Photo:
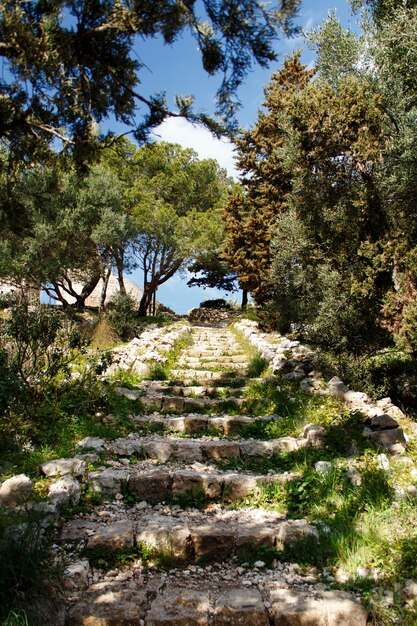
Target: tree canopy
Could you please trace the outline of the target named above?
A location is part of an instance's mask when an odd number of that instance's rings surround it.
[[[142,315],[146,313],[159,286],[163,284],[178,271],[185,268],[209,246],[213,244],[210,235],[213,231],[214,224],[218,222],[219,209],[226,197],[232,184],[226,173],[214,160],[208,159],[199,161],[194,151],[182,148],[177,144],[162,143],[146,146],[136,153],[134,167],[134,180],[126,192],[133,220],[136,227],[136,234],[133,240],[133,251],[144,274],[144,294],[139,310]]]
[[[336,351],[358,351],[389,345],[393,342],[410,351],[417,351],[417,311],[414,298],[417,292],[416,235],[416,100],[417,86],[413,69],[416,61],[417,8],[414,2],[393,3],[387,2],[359,3],[374,10],[374,18],[366,21],[361,36],[344,30],[332,14],[320,29],[310,35],[309,42],[316,52],[315,74],[300,65],[298,54],[285,61],[283,69],[273,75],[267,88],[265,105],[253,129],[241,135],[237,142],[239,165],[243,172],[241,193],[232,197],[226,210],[227,248],[230,265],[244,278],[257,301],[267,305],[282,330],[288,331],[292,323],[308,330],[309,337],[323,347]]]
[[[272,7],[258,0],[244,0],[240,2],[205,0],[199,4],[191,0],[148,0],[141,2],[102,0],[44,0],[37,2],[16,2],[12,0],[0,0],[0,54],[6,62],[1,78],[0,121],[0,138],[7,147],[9,155],[29,165],[48,156],[51,149],[63,148],[79,160],[87,160],[98,143],[100,122],[111,116],[133,128],[135,137],[140,142],[147,138],[149,130],[162,122],[167,115],[184,115],[190,119],[205,122],[220,133],[221,124],[203,114],[193,112],[191,95],[177,95],[175,110],[169,110],[163,91],[147,98],[140,90],[140,71],[142,67],[133,50],[136,41],[159,36],[164,43],[173,44],[184,31],[189,31],[197,42],[204,70],[210,75],[221,73],[222,79],[217,96],[217,112],[220,121],[234,127],[234,118],[236,90],[255,61],[263,66],[275,58],[274,41],[281,28],[287,33],[293,32],[293,20],[300,0],[281,0]]]

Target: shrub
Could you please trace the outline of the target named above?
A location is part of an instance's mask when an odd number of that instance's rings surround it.
[[[84,346],[82,337],[74,323],[66,317],[63,311],[40,305],[33,309],[25,305],[13,307],[10,317],[6,319],[1,330],[0,339],[1,354],[0,359],[0,367],[5,377],[11,384],[11,389],[19,392],[19,398],[26,408],[28,402],[32,405],[44,397],[46,389],[53,379],[59,374],[70,374],[69,365]]]
[[[96,348],[106,348],[113,345],[118,343],[120,338],[116,332],[112,327],[107,316],[103,316],[98,322],[95,326],[91,338],[91,345]]]
[[[128,294],[120,292],[112,298],[109,305],[109,312],[108,317],[110,325],[120,338],[125,340],[133,337],[138,325],[137,306],[135,300]]]
[[[220,298],[221,299],[214,299],[206,300],[200,303],[200,307],[203,308],[216,309],[227,310],[231,310],[232,306],[225,300]]]
[[[26,613],[30,613],[30,607],[41,601],[44,596],[48,596],[53,588],[57,589],[61,576],[61,568],[52,561],[50,550],[51,544],[39,519],[34,518],[33,514],[25,518],[12,520],[3,516],[0,520],[0,621],[9,620],[9,624],[25,624],[24,618]]]

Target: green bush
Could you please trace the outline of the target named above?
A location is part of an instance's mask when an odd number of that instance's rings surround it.
[[[226,310],[231,310],[232,306],[225,300],[221,298],[217,299],[212,299],[206,300],[200,303],[200,307],[203,308],[215,309]]]
[[[109,305],[109,310],[108,317],[110,325],[120,338],[125,340],[130,339],[134,336],[138,325],[137,306],[135,301],[130,295],[120,292],[112,298]]]
[[[394,349],[385,349],[372,354],[355,355],[348,352],[343,352],[336,355],[329,352],[322,352],[317,357],[316,368],[321,370],[328,379],[336,373],[344,382],[357,391],[362,391],[374,398],[380,398],[388,396],[396,403],[415,408],[417,404],[417,358],[411,354]]]
[[[18,625],[35,622],[27,618],[30,614],[30,608],[50,594],[51,588],[56,590],[59,586],[62,574],[62,568],[52,560],[50,551],[51,543],[39,519],[33,516],[12,520],[3,515],[0,521],[0,622]]]
[[[6,411],[12,398],[20,404],[26,413],[32,413],[37,403],[43,400],[49,385],[57,376],[70,377],[70,365],[85,346],[81,335],[76,325],[67,317],[63,311],[46,306],[40,305],[33,309],[25,305],[13,307],[10,316],[5,320],[0,332],[0,369],[4,379],[0,387],[0,408]]]

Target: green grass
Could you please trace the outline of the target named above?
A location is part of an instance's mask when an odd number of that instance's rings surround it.
[[[139,383],[144,379],[140,376],[131,369],[118,368],[112,375],[107,378],[109,382],[118,384],[129,389],[135,389]]]
[[[82,385],[78,381],[61,385],[54,412],[52,417],[50,405],[46,404],[43,416],[41,410],[35,422],[22,423],[18,416],[9,417],[16,432],[15,441],[9,439],[2,455],[3,468],[0,472],[0,480],[21,472],[36,477],[41,464],[52,459],[70,457],[78,452],[74,444],[87,436],[95,436],[107,439],[112,439],[125,435],[133,429],[129,417],[133,413],[141,413],[140,401],[132,401],[114,392],[112,388],[99,381],[90,384]],[[104,423],[100,418],[109,414],[115,415],[114,423]],[[30,440],[30,444],[22,447],[18,442],[23,433]]]
[[[185,560],[175,554],[169,546],[165,546],[164,549],[154,547],[142,542],[137,542],[132,547],[121,550],[112,550],[104,548],[93,548],[83,550],[82,556],[87,559],[93,568],[110,569],[127,567],[134,562],[139,561],[146,566],[152,566],[164,569],[170,569],[176,567],[180,567],[185,565]]]
[[[268,361],[263,358],[259,352],[256,352],[251,358],[249,362],[247,370],[247,374],[249,378],[257,378],[261,376],[265,373],[269,366]]]
[[[2,626],[30,626],[28,618],[26,611],[22,610],[11,610],[8,614],[4,621],[2,622]]]

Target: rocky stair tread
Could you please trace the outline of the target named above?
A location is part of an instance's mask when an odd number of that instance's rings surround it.
[[[141,397],[142,406],[146,409],[154,410],[175,411],[183,411],[187,412],[200,409],[216,409],[227,403],[228,406],[238,408],[244,404],[245,399],[236,397],[226,398],[208,398],[210,397],[200,398],[186,397],[170,395],[159,395],[158,394]]]
[[[71,626],[85,626],[89,625],[112,626],[116,623],[120,626],[205,626],[293,626],[304,624],[311,626],[366,626],[369,611],[351,594],[344,591],[320,591],[294,586],[290,587],[281,581],[272,581],[268,584],[242,585],[247,579],[243,576],[239,582],[226,580],[217,572],[206,572],[202,571],[198,577],[179,572],[166,576],[158,575],[150,577],[145,583],[142,579],[133,577],[125,582],[112,579],[94,584],[78,599],[69,612],[67,624]]]
[[[88,476],[88,483],[93,492],[99,493],[111,497],[124,492],[133,497],[138,501],[144,500],[153,504],[186,495],[195,498],[220,499],[224,502],[233,502],[258,491],[261,485],[283,483],[294,478],[293,474],[286,473],[265,475],[259,474],[232,472],[209,471],[208,468],[196,469],[189,467],[179,469],[175,467],[160,465],[156,468],[143,462],[133,466],[119,468],[112,468],[91,472]]]
[[[245,352],[237,348],[229,349],[223,346],[222,348],[213,348],[205,347],[204,349],[200,348],[196,348],[190,349],[185,353],[188,357],[205,358],[210,357],[228,357],[232,356],[236,357],[239,356],[244,358],[247,354]]]
[[[223,371],[227,370],[232,371],[238,370],[245,371],[248,366],[247,361],[236,363],[237,362],[230,363],[219,360],[220,361],[208,361],[197,363],[193,363],[191,364],[187,362],[181,361],[178,362],[178,366],[185,368],[189,366],[191,370],[192,369],[199,370],[205,370],[216,371],[218,370]]]
[[[99,521],[93,519],[73,520],[65,524],[60,532],[59,541],[63,543],[83,544],[86,549],[117,551],[128,550],[141,545],[157,550],[161,554],[179,559],[185,563],[211,562],[224,562],[233,557],[256,560],[257,552],[264,547],[275,548],[278,552],[299,539],[310,538],[313,543],[319,541],[319,534],[315,526],[302,519],[288,519],[283,515],[268,511],[247,509],[227,510],[217,509],[208,513],[195,510],[162,512],[149,510],[121,514],[117,520]]]
[[[119,456],[125,457],[140,453],[149,459],[156,460],[163,463],[177,461],[190,463],[226,459],[233,460],[257,457],[269,458],[273,455],[295,451],[306,447],[308,439],[289,437],[284,437],[266,440],[254,439],[233,440],[227,439],[216,440],[212,438],[198,439],[185,439],[169,436],[149,435],[144,437],[138,436],[130,436],[117,439],[107,444],[107,450]]]
[[[180,379],[182,378],[187,380],[194,379],[201,380],[205,379],[210,380],[221,379],[234,378],[245,377],[247,372],[242,369],[225,370],[221,371],[202,369],[183,369],[175,369],[171,370],[171,377],[175,379]],[[231,371],[233,375],[229,375]]]
[[[208,429],[216,429],[221,431],[226,435],[238,434],[244,428],[249,424],[257,423],[258,419],[244,416],[209,416],[198,414],[180,415],[182,416],[154,414],[155,415],[141,415],[133,417],[133,421],[137,428],[150,426],[154,425],[162,430],[173,431],[183,433],[196,433],[204,431]]]
[[[149,393],[154,394],[169,395],[196,398],[220,398],[224,399],[241,395],[248,391],[249,387],[232,388],[224,386],[222,387],[206,386],[202,385],[198,386],[194,385],[185,386],[179,385],[172,385],[166,382],[144,381],[140,386],[141,389],[145,390]]]
[[[204,364],[208,362],[213,362],[227,364],[242,363],[247,363],[248,359],[243,355],[230,356],[216,355],[212,355],[196,357],[187,355],[184,355],[178,359],[178,363],[195,364]]]
[[[208,378],[192,376],[189,375],[189,371],[183,370],[182,372],[183,376],[172,376],[170,383],[176,386],[182,386],[186,387],[193,386],[200,386],[216,388],[226,387],[228,389],[241,389],[247,385],[248,379],[246,375],[238,376],[231,376],[224,372],[221,372],[222,376],[214,378]],[[249,380],[255,380],[254,378]]]

